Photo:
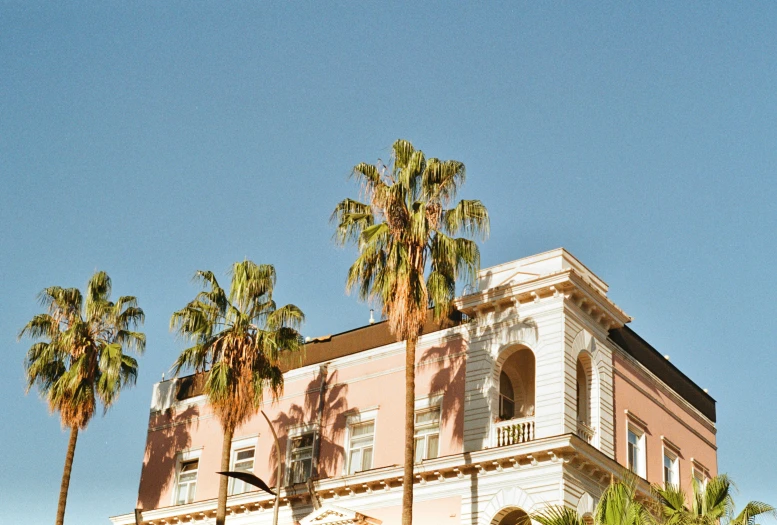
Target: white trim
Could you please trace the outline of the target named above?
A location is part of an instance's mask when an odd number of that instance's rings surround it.
[[[624,412],[628,421],[634,426],[641,428],[640,432],[644,433],[648,428],[648,424],[643,420],[631,411],[629,409],[625,409]]]
[[[377,447],[377,420],[379,405],[374,406],[361,409],[346,416],[346,422],[344,448],[344,459],[342,467],[342,476],[348,476],[349,461],[350,457],[351,433],[351,426],[358,424],[373,421],[373,440],[372,444],[373,464],[372,468],[374,468],[375,454]]]
[[[665,436],[661,434],[660,438],[665,447],[669,449],[673,454],[679,457],[681,456],[681,448],[672,441]]]
[[[415,412],[439,406],[442,412],[443,393],[434,393],[423,396],[416,397],[414,408]]]
[[[627,437],[626,442],[626,467],[630,469],[629,460],[629,439],[628,437],[629,433],[633,434],[637,439],[638,453],[636,469],[633,470],[634,474],[643,478],[643,479],[647,479],[647,452],[646,441],[647,428],[633,422],[627,419],[626,424]]]
[[[668,458],[673,465],[672,469],[676,480],[671,484],[678,487],[680,484],[680,469],[679,454],[672,449],[665,441],[662,446],[662,477],[665,488],[668,483],[666,476],[666,470],[665,459]]]
[[[180,461],[189,461],[195,459],[200,459],[204,447],[200,447],[195,449],[190,449],[179,451],[177,455],[179,456]]]
[[[297,437],[304,434],[311,432],[319,432],[319,426],[317,422],[312,423],[301,423],[296,425],[290,426],[286,428],[287,438]]]
[[[254,452],[253,457],[253,465],[251,471],[252,473],[256,465],[256,457],[258,440],[258,436],[254,437],[240,438],[231,442],[230,455],[229,470],[234,472],[237,459],[237,452],[247,449],[252,448]],[[238,493],[234,493],[234,486],[237,480],[230,477],[228,485],[228,495],[233,496],[231,495],[241,494],[247,491],[247,489]]]
[[[189,461],[198,460],[197,477],[195,480],[195,486],[199,481],[199,475],[200,467],[199,463],[204,446],[196,449],[189,449],[180,451],[176,454],[175,469],[171,494],[170,503],[173,506],[177,506],[178,480],[182,464]],[[195,487],[195,501],[196,499],[196,485]]]
[[[231,451],[244,448],[251,446],[257,447],[258,439],[259,434],[257,434],[252,436],[242,437],[232,440],[231,447]]]

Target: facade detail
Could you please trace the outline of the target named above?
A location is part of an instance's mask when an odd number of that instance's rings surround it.
[[[416,464],[414,480],[403,480],[404,343],[394,341],[385,322],[309,341],[303,365],[286,371],[284,397],[263,407],[278,433],[285,470],[281,484],[281,524],[365,523],[400,524],[402,484],[415,484],[414,515],[415,522],[442,525],[514,525],[546,504],[564,504],[587,515],[610,480],[630,468],[639,478],[639,491],[647,498],[650,483],[677,484],[688,491],[693,476],[702,482],[717,472],[715,401],[627,326],[632,319],[607,297],[608,285],[563,248],[481,270],[477,288],[456,299],[456,312],[440,324],[429,319],[418,342],[416,370]],[[202,393],[203,377],[192,376],[164,381],[154,386],[146,449],[137,505],[142,525],[209,522],[215,514],[222,433]],[[277,486],[274,442],[265,420],[257,416],[234,434],[232,468],[251,471],[272,486]],[[235,482],[228,497],[228,524],[271,524],[273,496]],[[115,525],[135,525],[135,512],[110,518]]]

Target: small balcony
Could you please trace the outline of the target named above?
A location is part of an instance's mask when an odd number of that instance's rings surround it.
[[[493,430],[493,447],[499,447],[528,442],[535,439],[535,429],[534,416],[517,418],[499,422],[494,425]]]
[[[581,421],[578,421],[577,428],[577,435],[588,443],[592,444],[595,432],[595,429],[589,426],[585,423]]]

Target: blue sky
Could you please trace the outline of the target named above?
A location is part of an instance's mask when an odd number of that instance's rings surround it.
[[[484,267],[564,245],[610,285],[610,297],[635,319],[631,326],[718,400],[719,467],[736,479],[740,500],[777,501],[775,342],[774,264],[777,215],[777,5],[765,2],[735,3],[511,2],[452,6],[446,3],[159,3],[155,2],[40,4],[3,1],[0,6],[0,338],[6,365],[0,368],[0,393],[5,401],[0,443],[5,453],[0,480],[0,522],[48,523],[54,516],[67,436],[34,393],[24,396],[22,360],[29,342],[16,342],[17,332],[38,309],[35,295],[47,285],[83,286],[97,268],[112,275],[115,294],[136,294],[147,315],[148,346],[137,387],[126,392],[106,417],[96,417],[78,442],[66,520],[70,524],[105,524],[108,516],[132,511],[136,498],[152,384],[168,369],[182,345],[168,331],[169,316],[197,293],[189,278],[197,268],[224,273],[232,262],[246,258],[277,266],[279,301],[297,303],[307,314],[306,334],[316,336],[366,324],[369,307],[344,294],[344,276],[354,251],[334,247],[328,216],[339,199],[357,194],[347,176],[354,163],[387,159],[392,141],[406,137],[429,155],[464,161],[469,177],[462,196],[482,199],[492,214],[492,235],[481,248]]]

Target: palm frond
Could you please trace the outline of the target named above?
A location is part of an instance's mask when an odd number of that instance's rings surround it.
[[[663,525],[687,525],[688,509],[686,506],[687,497],[685,493],[679,486],[671,485],[664,487],[657,485],[652,485],[651,490],[656,501],[657,513],[661,515],[663,519]]]
[[[426,201],[438,202],[445,206],[456,197],[459,189],[466,179],[466,170],[464,164],[455,160],[448,160],[442,161],[436,158],[429,160],[423,175],[423,195]]]
[[[736,517],[731,520],[730,525],[756,525],[756,518],[760,516],[768,516],[774,519],[777,518],[777,509],[773,506],[762,502],[752,501],[747,503],[745,507]]]
[[[490,229],[490,225],[488,213],[486,207],[478,200],[461,200],[453,208],[449,209],[444,212],[442,222],[444,230],[450,235],[457,235],[461,232],[470,236],[477,236],[483,239],[488,237]]]
[[[345,199],[337,205],[329,220],[337,225],[334,236],[335,242],[340,245],[344,245],[348,242],[356,241],[365,229],[371,226],[375,223],[375,218],[371,207],[367,205],[352,199]]]
[[[586,525],[586,523],[576,510],[569,507],[557,505],[551,505],[538,512],[531,515],[531,519],[542,525]]]
[[[304,322],[305,318],[304,314],[300,308],[292,304],[288,304],[278,308],[267,316],[266,326],[267,330],[276,331],[284,327],[291,328],[296,330],[300,329]]]

